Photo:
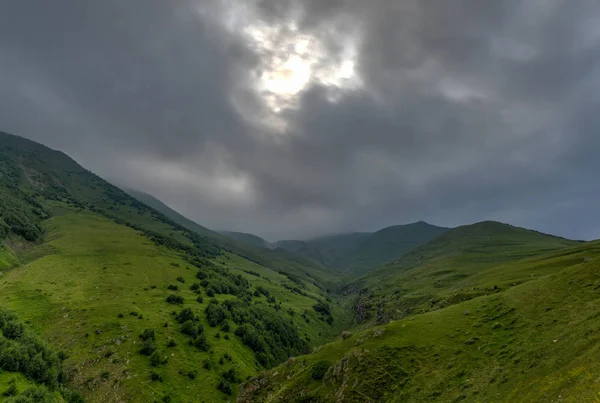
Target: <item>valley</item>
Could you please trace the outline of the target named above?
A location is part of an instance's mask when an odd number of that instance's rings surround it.
[[[422,222],[385,227],[379,231],[341,234],[305,240],[268,241],[251,234],[212,230],[191,221],[152,196],[132,189],[121,190],[86,170],[64,154],[23,138],[0,132],[0,306],[0,401],[113,402],[435,402],[594,401],[600,398],[599,363],[600,331],[600,243],[565,239],[489,220],[449,229]],[[39,361],[39,370],[25,363],[30,356]]]

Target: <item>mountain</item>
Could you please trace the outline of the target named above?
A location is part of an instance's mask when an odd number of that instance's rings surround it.
[[[489,292],[478,288],[482,279],[488,281],[490,275],[487,270],[524,259],[537,257],[580,244],[577,242],[497,222],[486,221],[449,230],[438,237],[402,256],[398,259],[368,274],[348,285],[348,289],[363,289],[362,295],[358,298],[356,308],[362,312],[359,316],[362,322],[370,318],[380,323],[403,316],[418,309],[445,306],[459,294],[462,299],[472,298]],[[490,287],[502,288],[511,286],[514,280],[511,276],[508,280],[499,280]]]
[[[299,254],[295,254],[281,248],[275,249],[261,245],[260,238],[251,234],[235,233],[228,233],[222,234],[204,227],[185,217],[154,197],[140,191],[128,190],[128,192],[142,202],[147,202],[158,212],[184,228],[195,233],[199,233],[207,239],[217,243],[220,247],[255,263],[279,272],[283,273],[291,279],[298,279],[302,281],[307,281],[324,290],[328,289],[333,290],[337,289],[340,284],[339,273],[317,261]]]
[[[260,237],[255,235],[241,232],[229,231],[220,231],[221,234],[230,238],[238,242],[242,243],[256,247],[262,248],[273,249],[274,246],[272,244]]]
[[[218,234],[216,232],[204,227],[189,219],[169,207],[161,201],[153,196],[144,192],[132,189],[124,189],[127,193],[151,208],[162,213],[167,217],[176,223],[200,235],[210,237],[214,237]]]
[[[597,382],[593,374],[600,372],[600,363],[595,359],[600,341],[598,321],[600,301],[600,279],[597,274],[600,257],[600,241],[584,243],[571,241],[495,222],[483,222],[450,230],[394,262],[364,277],[347,289],[349,302],[354,301],[355,315],[362,323],[311,354],[296,358],[245,382],[237,402],[259,402],[294,401],[295,397],[302,396],[302,401],[321,402],[341,401],[346,402],[433,402],[593,401],[598,399]]]
[[[302,266],[302,259],[287,253],[246,257],[255,252],[213,232],[196,231],[174,221],[175,215],[159,212],[88,171],[62,153],[25,139],[0,132],[0,304],[13,312],[0,312],[0,392],[19,393],[19,402],[31,395],[39,396],[36,401],[78,401],[77,391],[89,402],[120,401],[231,401],[239,381],[329,340],[348,325],[348,313],[311,275],[318,268]]]
[[[383,264],[406,253],[445,232],[448,228],[438,227],[421,221],[412,224],[391,226],[373,233],[362,232],[329,236],[316,238],[305,241],[281,241],[276,243],[277,246],[297,254],[309,257],[350,276],[355,276],[363,274],[378,267]]]

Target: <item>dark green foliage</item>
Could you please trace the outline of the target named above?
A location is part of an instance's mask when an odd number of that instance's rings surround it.
[[[212,298],[213,297],[215,296],[215,291],[213,289],[209,289],[208,291],[207,289],[207,296]]]
[[[203,298],[202,296],[198,296],[196,299],[197,302],[201,304],[203,303]]]
[[[229,321],[226,320],[222,322],[221,326],[221,330],[225,332],[229,332],[230,330],[230,325]]]
[[[313,309],[318,313],[325,315],[331,315],[330,308],[328,304],[322,302],[316,303],[318,304],[313,305]]]
[[[156,371],[151,371],[150,375],[150,379],[153,381],[158,381],[162,382],[163,380],[162,376],[155,372]]]
[[[150,340],[154,341],[155,339],[155,333],[153,329],[146,329],[138,336],[144,341]]]
[[[158,351],[154,351],[151,355],[150,358],[150,362],[151,366],[155,367],[159,365],[161,362],[161,357],[159,352]]]
[[[185,283],[185,279],[183,277],[179,276],[176,280],[182,283]]]
[[[184,300],[182,296],[172,294],[167,297],[166,301],[167,303],[176,305],[183,304]]]
[[[140,354],[150,356],[156,349],[156,348],[153,341],[151,340],[147,340],[142,343],[142,347],[139,349]]]
[[[201,351],[207,351],[211,348],[210,347],[207,341],[206,336],[204,333],[200,334],[190,342],[190,346],[191,345],[197,348]]]
[[[316,380],[321,380],[324,376],[328,370],[330,368],[331,364],[330,362],[324,360],[320,360],[315,363],[311,368],[311,377]]]
[[[168,288],[168,290],[178,291],[179,289],[177,285],[170,284],[167,288]]]
[[[194,370],[190,370],[187,374],[188,378],[192,380],[196,378],[196,376],[197,372]]]
[[[223,323],[227,318],[227,312],[220,306],[216,300],[211,300],[211,301],[205,310],[206,316],[210,326],[213,327],[217,326]]]
[[[210,360],[206,359],[203,362],[203,368],[209,370],[212,368],[212,362],[211,364]]]
[[[0,336],[0,368],[9,371],[22,372],[30,379],[38,383],[44,384],[53,389],[57,387],[64,378],[61,361],[57,353],[50,349],[22,324],[18,319],[16,315],[8,311],[0,310],[0,326],[3,336]]]
[[[218,385],[217,384],[217,389],[226,394],[227,395],[232,395],[233,393],[233,387],[231,384],[231,383],[224,379],[221,379]]]
[[[177,345],[175,341],[176,340],[170,339],[168,343],[167,342],[167,347],[175,347]]]
[[[131,312],[130,313],[131,316],[136,316],[136,318],[139,314],[137,312],[133,311]]]
[[[238,382],[238,379],[235,370],[232,368],[222,373],[222,379],[234,384]]]
[[[186,320],[181,327],[181,332],[192,337],[195,337],[198,333],[198,328],[193,320]]]
[[[268,290],[261,286],[258,286],[255,291],[254,295],[258,297],[259,296],[262,294],[263,295],[268,298],[270,297],[270,294]]]
[[[194,283],[190,286],[190,290],[194,292],[199,291],[200,289],[200,284],[198,283]]]
[[[176,318],[177,322],[181,324],[189,320],[193,321],[197,321],[196,320],[195,316],[191,308],[185,308],[180,311],[180,312],[176,314]]]

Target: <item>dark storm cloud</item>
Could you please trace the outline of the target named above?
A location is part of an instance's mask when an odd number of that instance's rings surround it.
[[[66,151],[84,165],[120,184],[149,192],[207,226],[253,232],[273,238],[303,236],[349,230],[365,230],[422,219],[447,226],[487,219],[497,219],[562,235],[581,238],[600,237],[600,215],[595,211],[600,192],[594,183],[600,170],[599,95],[600,7],[593,1],[538,0],[525,2],[348,0],[144,1],[104,1],[100,2],[23,0],[0,5],[0,127]],[[314,52],[314,73],[295,95],[271,94],[284,109],[275,112],[256,84],[277,65],[277,59],[290,57],[299,38],[308,38],[322,47]],[[348,57],[351,48],[355,73],[353,86],[335,81],[333,73]]]

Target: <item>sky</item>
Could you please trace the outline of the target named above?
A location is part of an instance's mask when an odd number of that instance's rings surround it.
[[[575,239],[600,239],[600,6],[596,0],[542,0],[514,1],[448,0],[108,0],[0,1],[0,130],[26,137],[63,151],[90,170],[119,185],[148,192],[198,223],[213,228],[255,233],[270,240],[300,238],[351,231],[367,231],[420,220],[447,227],[487,220],[497,220]]]

